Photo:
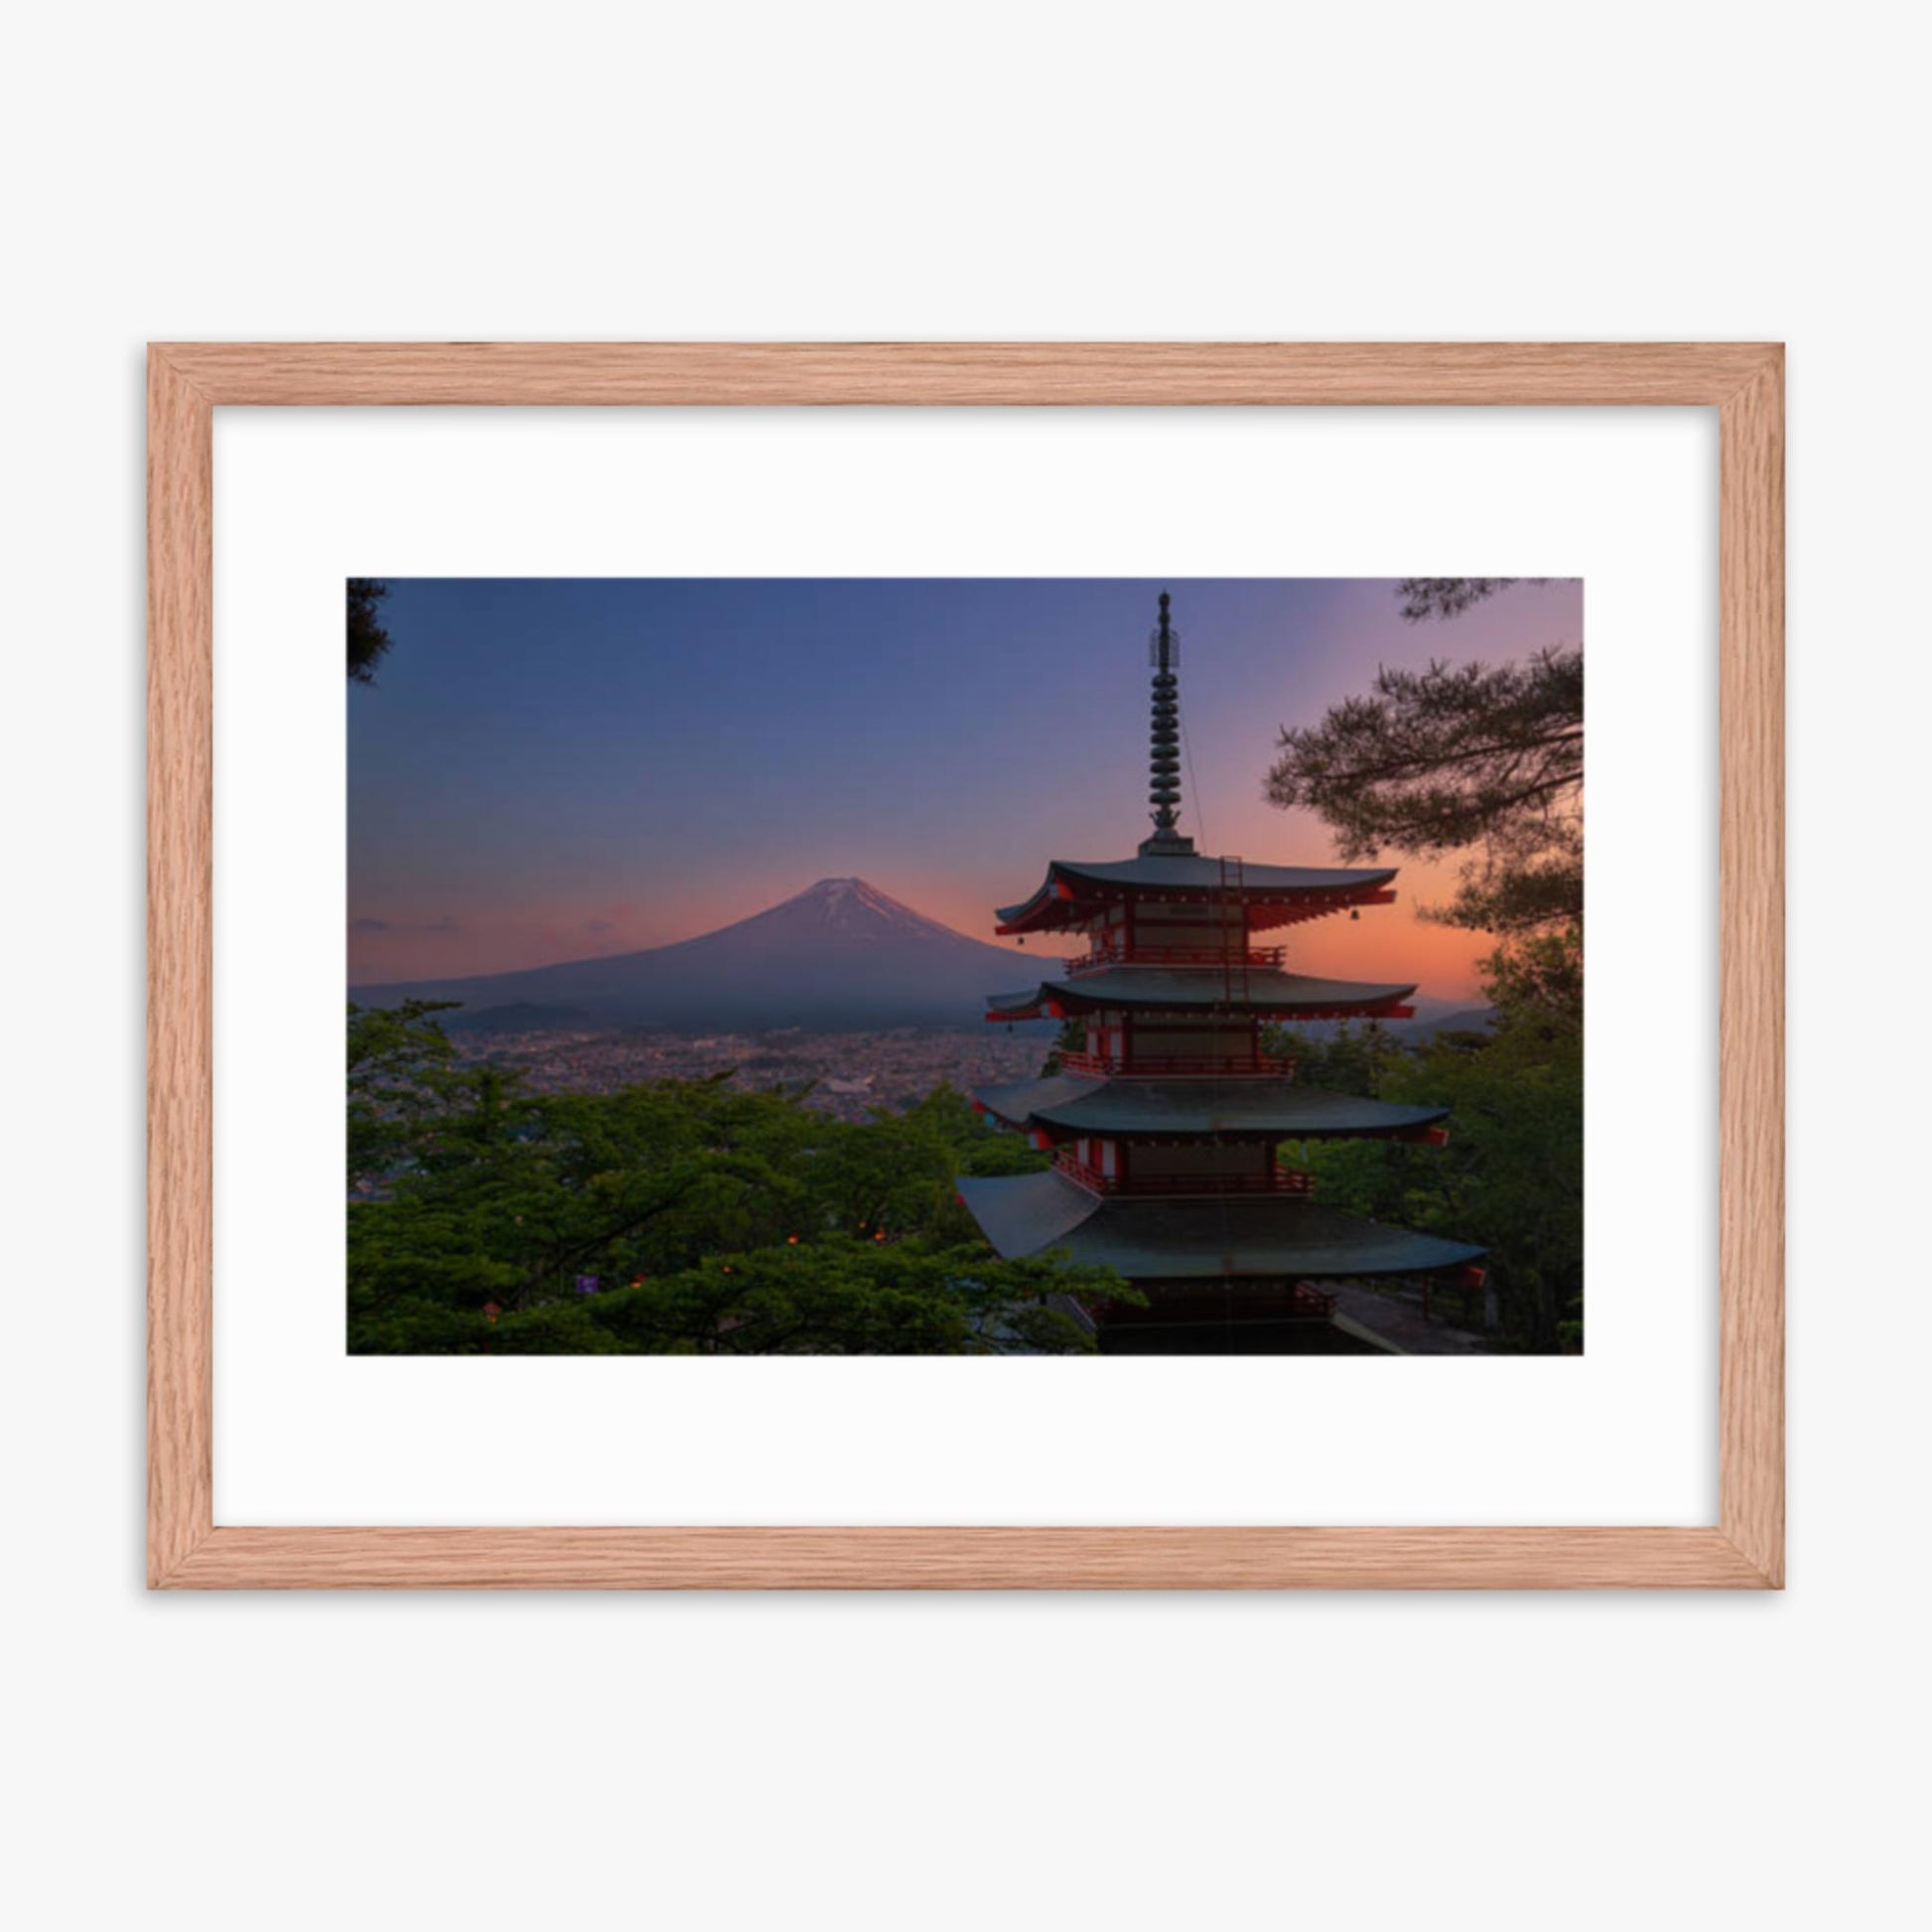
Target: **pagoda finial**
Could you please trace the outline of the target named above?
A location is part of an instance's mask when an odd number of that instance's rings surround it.
[[[1144,854],[1183,854],[1192,852],[1192,841],[1176,831],[1181,792],[1177,686],[1178,634],[1171,623],[1171,595],[1164,590],[1159,599],[1159,625],[1150,638],[1150,659],[1152,666],[1151,781],[1150,798],[1155,834],[1141,846]]]

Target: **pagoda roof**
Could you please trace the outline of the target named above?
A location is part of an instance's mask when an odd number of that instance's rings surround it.
[[[1037,1124],[1070,1133],[1128,1137],[1175,1134],[1249,1134],[1280,1139],[1384,1137],[1422,1130],[1446,1118],[1448,1107],[1397,1105],[1284,1081],[1244,1079],[1101,1079],[1061,1073],[1036,1080],[976,1090],[975,1101],[994,1117],[1019,1129]]]
[[[1096,902],[1132,896],[1176,897],[1237,895],[1245,900],[1306,900],[1311,914],[1335,909],[1385,889],[1397,877],[1395,869],[1339,869],[1256,865],[1204,855],[1144,855],[1120,862],[1050,861],[1044,881],[1028,899],[997,910],[1000,931],[1019,932],[1053,928],[1078,921]]]
[[[1396,1007],[1417,989],[1414,985],[1359,983],[1298,975],[1271,968],[1236,968],[1233,980],[1221,967],[1159,967],[1128,964],[1107,966],[1064,979],[1043,981],[1034,990],[989,996],[989,1019],[1030,1019],[1052,1007],[1069,1014],[1097,1009],[1203,1011],[1218,1009],[1280,1014],[1310,1018],[1349,1015]]]
[[[1018,1259],[1060,1247],[1075,1265],[1108,1265],[1130,1280],[1386,1276],[1435,1272],[1475,1261],[1484,1249],[1347,1215],[1317,1202],[1292,1197],[1097,1197],[1054,1171],[1014,1177],[960,1177],[955,1184],[967,1207],[1002,1258]]]

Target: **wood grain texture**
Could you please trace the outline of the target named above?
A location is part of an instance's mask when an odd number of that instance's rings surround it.
[[[1720,1232],[1721,1316],[1720,1460],[1721,1524],[1728,1538],[1778,1586],[1784,1581],[1784,1250],[1783,375],[1781,354],[1725,405],[1721,413]]]
[[[452,406],[989,405],[1033,406],[1300,405],[1717,405],[1743,386],[1765,362],[1764,345],[1722,344],[178,344],[159,345],[172,364],[217,405]]]
[[[149,1579],[152,1585],[169,1577],[212,1528],[211,1389],[211,904],[212,485],[210,405],[162,355],[150,352],[148,394],[149,564],[148,898],[149,1052],[148,1280]]]
[[[1782,759],[1782,350],[1762,345],[156,345],[149,373],[150,861],[149,1583],[169,1588],[1777,1588],[1783,1584]],[[1712,406],[1721,409],[1722,964],[1720,1524],[1701,1528],[251,1528],[213,1525],[211,1418],[211,409],[217,405],[1296,405]]]
[[[498,1588],[982,1588],[986,1589],[1581,1588],[1686,1587],[1764,1588],[1767,1578],[1716,1529],[1535,1528],[820,1528],[217,1529],[168,1578],[171,1587],[195,1588],[470,1587]]]

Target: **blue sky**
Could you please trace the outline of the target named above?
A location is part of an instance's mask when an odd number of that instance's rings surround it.
[[[1183,772],[1182,825],[1203,848],[1270,863],[1330,863],[1333,847],[1319,822],[1267,806],[1260,791],[1280,731],[1368,686],[1378,664],[1518,657],[1546,644],[1582,640],[1582,585],[1525,585],[1449,622],[1405,623],[1390,582],[1354,580],[394,580],[382,617],[395,641],[373,688],[349,688],[349,976],[382,979],[488,971],[659,944],[742,917],[826,876],[854,874],[975,937],[991,937],[991,906],[1025,896],[1051,857],[1124,858],[1147,832],[1148,636],[1164,587],[1182,636],[1181,705],[1194,773]],[[1445,883],[1408,867],[1403,903],[1340,934],[1309,927],[1303,963],[1372,976],[1402,963],[1451,997],[1468,989],[1480,940],[1413,925],[1414,898]]]

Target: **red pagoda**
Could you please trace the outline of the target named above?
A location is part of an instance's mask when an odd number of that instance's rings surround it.
[[[979,1090],[975,1106],[1056,1156],[1051,1170],[1013,1177],[961,1177],[958,1191],[996,1251],[1010,1259],[1061,1248],[1074,1263],[1109,1265],[1148,1294],[1148,1306],[1092,1309],[1104,1352],[1357,1352],[1395,1346],[1337,1308],[1342,1283],[1361,1278],[1470,1278],[1481,1249],[1345,1215],[1314,1199],[1311,1176],[1281,1164],[1282,1143],[1362,1138],[1444,1144],[1446,1108],[1394,1105],[1297,1084],[1294,1065],[1263,1052],[1267,1023],[1409,1018],[1413,985],[1363,985],[1289,972],[1283,946],[1257,944],[1260,936],[1318,917],[1393,901],[1394,870],[1272,867],[1201,855],[1179,830],[1178,642],[1165,592],[1153,639],[1152,833],[1132,860],[1098,863],[1053,860],[1033,896],[997,913],[1001,935],[1081,934],[1087,950],[1035,989],[990,998],[989,1022],[1054,1019],[1083,1023],[1083,1046],[1061,1052],[1059,1071],[1027,1083]]]

